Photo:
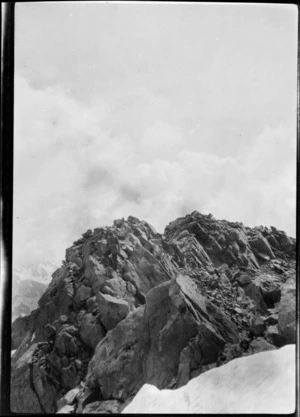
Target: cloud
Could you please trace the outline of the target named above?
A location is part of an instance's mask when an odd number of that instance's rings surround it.
[[[291,235],[295,235],[295,166],[291,161],[295,160],[295,133],[283,126],[267,127],[250,142],[245,153],[240,153],[239,158],[221,157],[216,154],[198,151],[184,135],[182,127],[165,119],[151,120],[151,111],[157,111],[153,97],[147,109],[150,113],[149,117],[139,124],[139,112],[135,106],[137,129],[141,136],[130,135],[126,130],[122,131],[122,116],[126,118],[114,100],[98,101],[92,105],[83,104],[71,97],[64,91],[53,86],[43,90],[34,89],[21,77],[17,75],[15,85],[15,140],[14,205],[14,258],[16,265],[51,259],[59,261],[64,258],[65,249],[87,229],[112,224],[113,219],[133,215],[150,222],[160,233],[171,220],[194,210],[213,213],[214,217],[243,222],[247,225],[270,224],[285,230]]]

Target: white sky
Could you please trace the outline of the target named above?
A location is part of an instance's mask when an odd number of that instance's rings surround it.
[[[246,226],[273,225],[295,237],[296,179],[297,54],[297,7],[289,5],[170,3],[52,3],[16,3],[15,62],[14,201],[14,263],[19,264],[52,259],[59,261],[64,258],[65,249],[87,229],[111,224],[114,219],[131,215],[147,220],[160,232],[171,221],[194,210],[212,214],[217,218],[243,222]]]

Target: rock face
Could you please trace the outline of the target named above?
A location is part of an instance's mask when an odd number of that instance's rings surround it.
[[[269,229],[262,227],[251,229],[237,223],[216,220],[210,215],[206,216],[194,212],[169,224],[162,235],[158,234],[151,225],[132,216],[114,221],[113,226],[88,230],[66,250],[66,257],[61,267],[52,274],[52,280],[38,302],[38,308],[29,315],[15,320],[12,329],[12,348],[16,350],[12,358],[11,400],[14,412],[61,413],[119,413],[132,399],[145,383],[155,385],[158,389],[183,387],[192,379],[235,358],[277,348],[295,341],[295,241],[273,227]],[[116,265],[106,253],[108,236],[111,231],[119,238],[120,247]]]

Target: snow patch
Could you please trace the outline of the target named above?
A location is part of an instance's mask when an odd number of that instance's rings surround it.
[[[230,413],[248,414],[266,413],[275,414],[295,412],[295,391],[296,387],[295,374],[296,363],[295,356],[295,345],[287,345],[280,349],[261,353],[236,359],[222,366],[206,372],[191,381],[185,386],[175,390],[159,390],[154,386],[145,384],[137,394],[131,403],[121,413],[150,413],[157,414],[166,413],[170,414],[187,413],[213,413],[217,414]]]

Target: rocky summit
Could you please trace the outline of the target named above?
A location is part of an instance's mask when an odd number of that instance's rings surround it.
[[[253,228],[194,212],[170,223],[162,236],[149,224],[134,217],[115,220],[112,227],[101,227],[86,231],[67,251],[61,267],[54,272],[50,284],[38,302],[38,308],[29,315],[17,318],[12,325],[12,347],[15,351],[11,363],[11,410],[17,413],[118,413],[127,407],[144,384],[150,384],[159,389],[178,389],[205,372],[225,364],[236,358],[283,347],[296,342],[296,241],[281,230],[261,226]]]

